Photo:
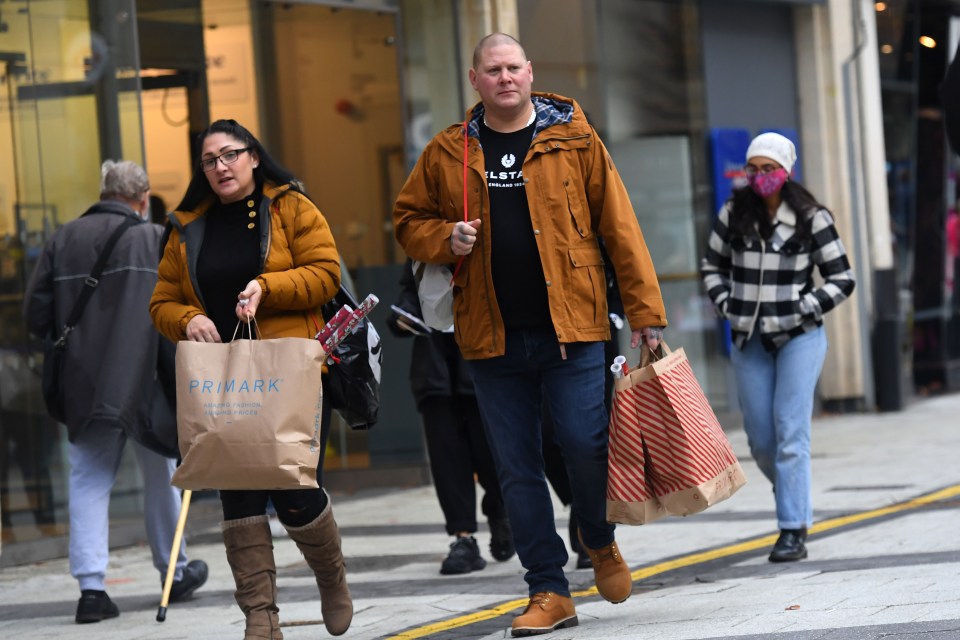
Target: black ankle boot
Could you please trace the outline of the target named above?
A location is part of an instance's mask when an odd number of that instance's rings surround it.
[[[797,561],[806,558],[808,554],[805,546],[805,542],[807,537],[807,530],[803,528],[801,529],[782,529],[778,538],[769,557],[769,562],[788,562]]]

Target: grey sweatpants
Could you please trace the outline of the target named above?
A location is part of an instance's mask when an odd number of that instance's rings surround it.
[[[84,430],[70,445],[69,506],[70,529],[69,552],[71,574],[78,580],[80,589],[104,590],[109,550],[109,502],[127,438],[121,427],[97,425]],[[175,468],[175,462],[131,441],[143,476],[145,528],[155,568],[165,577],[181,504],[180,492],[169,483]],[[185,544],[181,541],[176,570],[175,580],[180,580],[186,563]]]

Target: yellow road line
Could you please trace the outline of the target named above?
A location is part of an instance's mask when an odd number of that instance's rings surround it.
[[[689,555],[635,570],[631,574],[633,582],[674,570],[771,546],[777,540],[777,534],[770,534],[739,543]],[[901,503],[822,521],[813,525],[809,531],[811,535],[917,508],[960,495],[960,483]],[[389,638],[388,640],[411,640],[495,618],[526,605],[529,599],[524,598],[506,602],[484,610],[405,631]],[[580,598],[598,595],[596,587],[571,593],[571,597]]]

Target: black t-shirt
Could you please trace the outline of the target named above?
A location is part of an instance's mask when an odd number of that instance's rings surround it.
[[[490,204],[491,262],[493,283],[503,322],[507,329],[534,328],[547,328],[552,327],[544,275],[531,220],[522,171],[522,165],[532,140],[534,125],[509,133],[496,132],[481,124],[479,130],[485,161],[485,167]]]
[[[235,203],[214,205],[205,215],[204,237],[198,257],[197,278],[206,314],[214,323],[223,343],[231,341],[238,321],[235,311],[239,293],[245,289],[246,285],[260,274],[260,220],[259,207],[261,196],[259,190],[252,195]]]

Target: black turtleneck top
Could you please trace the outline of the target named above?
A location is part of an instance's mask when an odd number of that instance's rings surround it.
[[[259,207],[262,194],[258,188],[252,195],[230,204],[217,203],[207,211],[203,242],[198,256],[197,277],[207,316],[213,321],[223,343],[232,340],[238,321],[235,311],[239,293],[244,290],[248,282],[260,275],[260,220]]]

